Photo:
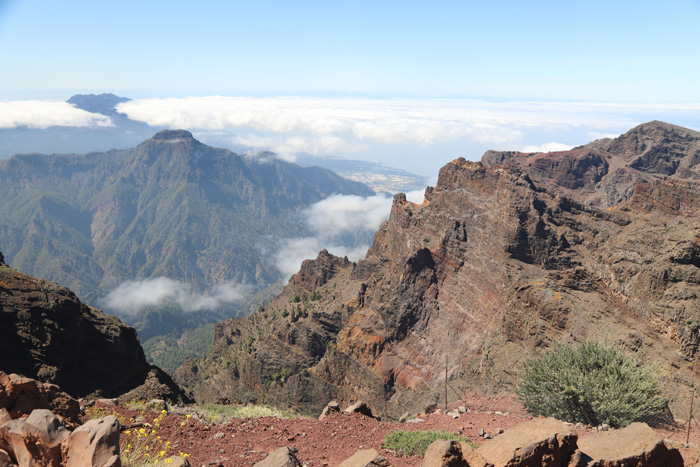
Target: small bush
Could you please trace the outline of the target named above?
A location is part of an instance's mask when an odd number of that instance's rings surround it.
[[[388,449],[395,451],[398,456],[424,456],[427,449],[435,440],[456,440],[462,442],[466,442],[476,447],[468,438],[455,435],[443,430],[419,431],[413,431],[395,430],[386,436],[382,447]]]
[[[588,340],[574,347],[559,343],[548,353],[531,359],[525,362],[518,388],[516,392],[528,410],[535,415],[551,416],[561,420],[584,423],[596,426],[605,423],[615,427],[623,427],[633,422],[659,413],[668,402],[662,396],[662,385],[655,368],[640,365],[634,356],[614,345]]]

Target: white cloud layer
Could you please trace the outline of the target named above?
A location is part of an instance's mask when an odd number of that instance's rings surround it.
[[[287,277],[297,272],[303,260],[316,258],[319,252],[324,248],[336,256],[345,256],[354,261],[364,258],[370,245],[364,244],[350,247],[343,243],[355,235],[370,237],[389,216],[393,197],[382,195],[367,197],[352,195],[333,195],[309,207],[304,212],[307,224],[313,235],[308,237],[287,239],[281,243],[281,248],[275,256],[276,267]],[[424,190],[406,193],[408,200],[417,203],[422,203],[424,199]]]
[[[573,148],[574,146],[556,142],[550,142],[539,145],[529,145],[524,147],[521,151],[526,153],[539,152],[544,152],[565,151]]]
[[[191,312],[205,310],[213,310],[222,305],[236,301],[242,298],[246,291],[246,287],[232,282],[222,284],[214,288],[208,293],[199,293],[195,291],[186,283],[164,277],[124,282],[104,297],[101,302],[102,306],[111,311],[115,311],[124,314],[132,314],[147,308],[170,304],[179,305],[185,312]]]
[[[335,155],[372,155],[370,159],[405,164],[429,166],[418,159],[435,157],[426,153],[438,149],[441,164],[465,150],[508,149],[534,144],[537,140],[552,141],[565,137],[577,144],[585,144],[584,135],[624,131],[644,121],[693,115],[700,110],[697,104],[668,105],[580,102],[494,101],[468,99],[398,99],[281,97],[260,98],[212,96],[134,100],[117,105],[118,110],[132,119],[163,127],[192,129],[204,132],[236,132],[234,136],[223,142],[255,151],[268,150],[278,153],[284,159],[293,161],[296,154]],[[478,158],[479,154],[468,154],[468,158]]]
[[[39,129],[43,129],[53,126],[63,126],[82,127],[97,126],[101,127],[113,125],[111,119],[105,115],[87,112],[66,102],[48,101],[29,100],[27,101],[16,101],[0,102],[0,129],[7,129],[22,126]]]

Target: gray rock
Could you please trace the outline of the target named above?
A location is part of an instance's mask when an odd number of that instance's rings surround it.
[[[391,467],[391,465],[385,457],[381,456],[375,449],[369,449],[365,450],[359,450],[352,456],[341,463],[338,467]]]
[[[281,447],[273,452],[265,459],[253,465],[253,467],[301,467],[301,464],[295,454],[296,450],[288,447]]]
[[[326,406],[318,418],[319,421],[322,420],[330,414],[333,413],[339,413],[340,409],[339,404],[335,401],[330,401]]]

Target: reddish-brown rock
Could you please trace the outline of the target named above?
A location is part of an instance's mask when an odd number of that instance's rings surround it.
[[[85,466],[100,467],[121,467],[119,439],[119,423],[115,417],[111,415],[103,418],[89,421],[75,430],[62,444],[62,467],[81,467]]]
[[[573,428],[565,425],[560,421],[550,418],[531,420],[508,430],[504,433],[482,445],[477,451],[487,465],[498,467],[567,467],[577,447],[577,436]],[[483,466],[471,465],[471,467],[485,467]]]
[[[22,377],[16,374],[6,374],[0,370],[0,408],[5,409],[9,412],[10,417],[14,419],[29,415],[36,409],[49,409],[69,425],[76,426],[80,424],[80,407],[78,402],[55,385],[45,383],[29,378]],[[3,417],[0,413],[0,422]]]
[[[20,466],[35,467],[59,467],[61,463],[61,444],[69,435],[68,430],[62,426],[59,419],[47,409],[38,409],[33,411],[29,417],[10,421],[0,426],[0,448],[7,452],[11,459]]]
[[[681,409],[687,404],[676,400],[679,382],[700,374],[696,356],[700,342],[697,324],[700,320],[700,224],[695,206],[700,196],[700,185],[691,179],[679,180],[677,172],[662,181],[663,163],[640,166],[639,157],[650,155],[649,145],[672,144],[674,157],[690,161],[699,135],[654,123],[623,136],[616,144],[601,142],[566,153],[533,154],[517,164],[512,154],[491,165],[456,159],[442,168],[436,186],[426,190],[423,203],[415,204],[396,194],[389,219],[381,225],[365,258],[355,265],[323,253],[303,267],[276,299],[248,318],[231,320],[216,327],[209,357],[180,369],[177,377],[190,385],[200,400],[262,401],[318,415],[330,398],[345,406],[361,398],[378,412],[397,419],[404,412],[418,413],[444,391],[446,377],[453,388],[466,387],[487,391],[512,390],[517,382],[519,365],[528,357],[546,350],[554,341],[574,342],[599,337],[602,328],[608,338],[636,352],[641,361],[654,360],[668,380],[671,411]],[[635,137],[640,141],[639,154],[631,154]],[[451,400],[460,391],[448,390]],[[527,169],[528,159],[538,171]],[[641,179],[652,182],[636,186]],[[629,174],[628,185],[620,183]]]
[[[301,467],[301,463],[297,458],[293,449],[288,447],[281,447],[273,452],[264,460],[254,464],[254,467]]]
[[[668,447],[660,436],[655,433],[649,426],[643,423],[634,423],[620,430],[603,431],[581,438],[578,442],[578,451],[576,461],[572,464],[576,467],[625,467],[629,466],[650,467],[680,467],[684,465],[682,456],[677,449]]]
[[[436,440],[427,448],[423,461],[423,467],[468,467],[463,455],[461,446],[459,442],[455,440]]]

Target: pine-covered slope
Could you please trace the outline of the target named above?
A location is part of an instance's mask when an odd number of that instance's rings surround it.
[[[0,243],[8,263],[24,272],[68,286],[86,301],[94,300],[125,280],[163,276],[184,281],[201,288],[231,280],[241,283],[265,285],[276,282],[281,276],[266,253],[275,248],[278,238],[303,235],[306,229],[297,211],[334,193],[369,195],[371,191],[363,185],[345,180],[324,169],[304,168],[278,160],[254,161],[225,150],[212,148],[196,141],[188,131],[163,131],[132,149],[77,155],[18,155],[0,163]]]

